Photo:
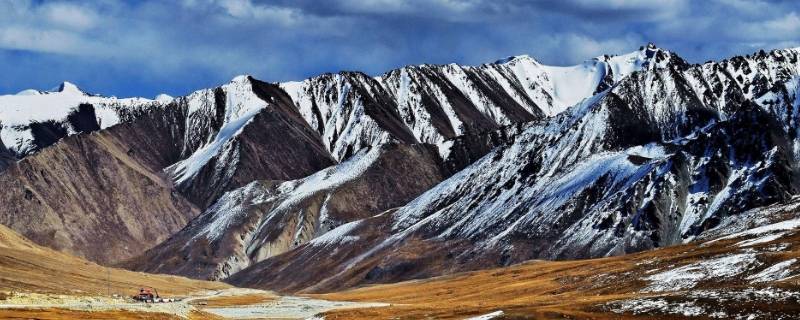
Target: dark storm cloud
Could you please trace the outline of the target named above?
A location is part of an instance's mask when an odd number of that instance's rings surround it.
[[[27,88],[48,88],[63,80],[76,82],[87,90],[123,96],[137,95],[151,96],[162,91],[172,94],[184,94],[192,90],[222,83],[237,74],[248,73],[270,81],[300,79],[320,73],[342,70],[360,70],[374,74],[407,64],[448,63],[477,64],[516,54],[529,54],[546,64],[571,64],[605,53],[621,53],[631,51],[650,41],[676,52],[693,63],[764,49],[800,46],[800,6],[797,1],[689,0],[642,1],[636,0],[448,1],[333,0],[325,1],[297,0],[254,1],[239,0],[121,1],[102,0],[77,2],[66,1],[0,0],[0,67],[4,76],[0,78],[0,92],[12,92]]]

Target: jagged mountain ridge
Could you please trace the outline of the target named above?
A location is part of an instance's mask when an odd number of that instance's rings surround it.
[[[284,255],[268,259],[231,277],[231,283],[256,285],[281,290],[328,290],[375,282],[387,282],[507,264],[535,258],[552,259],[594,257],[626,253],[688,241],[714,226],[722,219],[747,209],[787,200],[798,191],[796,85],[800,69],[800,49],[786,49],[695,66],[672,58],[666,67],[632,74],[608,89],[545,123],[532,123],[510,141],[401,208],[353,223],[337,233],[342,240],[323,247],[306,245]],[[310,257],[326,263],[301,274],[288,272]],[[336,256],[329,252],[338,247]]]
[[[200,154],[215,144],[202,142],[192,145],[191,133],[213,131],[205,137],[213,142],[219,132],[226,133],[223,118],[217,118],[215,104],[191,114],[188,103],[151,103],[115,109],[117,124],[108,128],[83,132],[65,132],[49,146],[13,162],[0,176],[0,183],[6,191],[0,197],[0,221],[38,243],[62,250],[103,263],[113,263],[139,254],[179,230],[205,206],[207,199],[249,182],[251,178],[286,179],[303,177],[330,165],[333,161],[319,144],[315,132],[307,127],[277,86],[244,78],[245,89],[264,103],[246,122],[251,124],[250,132],[238,132],[218,145],[223,152],[210,154],[199,161],[184,154]],[[173,185],[173,178],[161,171],[187,159],[198,166],[191,178],[199,182],[186,187]],[[194,122],[196,115],[209,111],[216,124],[208,126]],[[50,121],[54,127],[72,126],[69,114],[66,119]],[[51,107],[58,110],[67,110],[68,101]],[[174,192],[175,187],[195,204]],[[92,105],[80,104],[78,109],[87,108],[91,109]],[[30,127],[10,127],[24,131]]]
[[[632,71],[661,65],[673,54],[648,45],[633,53],[614,57],[602,56],[573,67],[553,67],[542,65],[528,56],[519,56],[504,62],[473,67],[424,65],[406,67],[378,77],[371,77],[355,72],[323,75],[300,82],[279,83],[281,90],[248,76],[239,76],[221,87],[197,91],[187,96],[171,99],[161,96],[155,100],[138,98],[120,99],[87,94],[68,82],[54,92],[27,90],[19,94],[0,97],[1,140],[20,158],[52,144],[67,135],[103,129],[121,122],[132,121],[147,108],[177,108],[183,112],[184,124],[180,124],[184,134],[179,159],[164,168],[184,195],[202,208],[209,206],[224,192],[243,186],[253,179],[295,179],[347,158],[361,148],[391,141],[438,144],[442,157],[447,157],[447,140],[463,134],[484,132],[504,125],[545,118],[605,87]],[[293,142],[272,144],[271,148],[281,148],[287,144],[295,146],[284,151],[295,154],[297,144],[309,144],[313,153],[306,157],[307,166],[299,170],[280,165],[263,167],[262,163],[281,162],[280,157],[273,157],[253,146],[278,139],[264,138],[267,128],[260,124],[272,116],[280,117],[268,122],[287,125],[279,131],[292,131]],[[562,87],[580,88],[576,94]]]
[[[634,71],[660,67],[676,55],[649,45],[634,52],[619,56],[601,56],[579,65],[567,67],[544,66],[529,56],[520,56],[480,66],[438,65],[407,66],[373,78],[359,72],[343,72],[336,74],[326,74],[300,82],[289,82],[280,84],[289,94],[308,123],[324,137],[326,147],[338,161],[344,159],[360,148],[394,139],[408,143],[420,142],[441,145],[447,140],[462,135],[493,130],[506,125],[540,119],[560,113],[566,108],[600,91]]]

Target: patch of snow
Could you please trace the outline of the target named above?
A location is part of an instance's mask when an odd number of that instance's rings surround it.
[[[234,222],[245,217],[247,207],[260,201],[267,195],[258,181],[254,181],[241,188],[236,189],[225,193],[208,209],[202,215],[213,214],[211,221],[205,224],[195,235],[193,239],[204,236],[213,241],[220,239],[229,229]],[[244,200],[251,198],[254,200],[248,202]]]
[[[289,198],[283,201],[280,208],[290,207],[321,190],[326,190],[335,188],[360,176],[378,160],[382,151],[381,146],[378,146],[367,149],[360,150],[354,155],[347,160],[337,165],[332,166],[322,170],[308,177],[283,183],[278,187],[278,191],[284,194],[290,194]]]
[[[656,313],[673,314],[690,317],[695,316],[700,316],[706,314],[706,309],[692,301],[676,303],[671,303],[664,299],[661,298],[657,299],[634,299],[614,302],[607,304],[611,309],[612,312],[621,314],[629,312],[635,315],[643,314],[652,315]]]
[[[504,315],[504,312],[501,310],[497,311],[482,315],[465,319],[466,320],[489,320],[494,319],[500,317]]]
[[[174,99],[175,98],[171,96],[166,94],[161,94],[157,95],[154,100],[161,102],[166,103],[172,102]]]
[[[543,66],[551,81],[555,100],[562,106],[572,106],[584,99],[592,96],[601,80],[605,74],[604,71],[599,70],[602,66],[592,63],[585,63],[580,65],[567,67]]]
[[[771,287],[761,288],[754,288],[739,289],[702,290],[694,290],[687,293],[685,297],[689,299],[711,299],[718,302],[739,301],[777,302],[788,301],[800,299],[800,292]]]
[[[223,150],[228,150],[233,139],[240,134],[251,120],[262,110],[268,107],[268,103],[260,98],[253,92],[249,77],[244,75],[235,77],[232,81],[221,87],[225,94],[225,106],[223,124],[212,140],[201,146],[188,157],[168,167],[165,171],[170,172],[175,183],[181,184],[193,179],[206,164]],[[213,89],[206,89],[194,93],[185,98],[188,104],[187,135],[194,134],[195,129],[191,120],[196,113],[211,113],[216,112],[213,102],[215,94]]]
[[[800,219],[793,219],[789,220],[783,221],[762,226],[731,234],[706,242],[708,244],[716,242],[721,240],[725,240],[751,236],[761,236],[774,233],[788,231],[800,228]]]
[[[761,264],[756,258],[756,254],[750,253],[744,253],[718,257],[690,264],[673,269],[648,276],[642,279],[651,282],[642,292],[655,292],[676,291],[694,288],[700,281],[719,281],[739,275]]]
[[[349,222],[331,230],[316,238],[311,240],[308,244],[315,246],[319,246],[337,244],[343,244],[359,240],[359,236],[352,236],[348,234],[360,225],[361,220],[356,220],[358,221]]]
[[[788,243],[777,243],[779,244],[774,244],[769,246],[765,248],[763,248],[764,251],[771,252],[778,252],[783,251],[787,249],[792,246]]]
[[[182,160],[171,166],[167,170],[173,172],[175,183],[180,184],[192,179],[214,156],[218,155],[223,146],[233,138],[241,133],[245,127],[261,109],[253,109],[237,118],[224,124],[220,129],[211,143],[207,144],[196,151],[186,159]]]
[[[742,241],[735,244],[739,247],[747,247],[765,243],[768,243],[779,239],[786,235],[789,232],[781,232],[774,234],[770,235],[762,236],[758,238]]]
[[[748,277],[747,279],[752,281],[754,283],[768,282],[775,281],[779,281],[789,277],[793,271],[789,267],[795,263],[798,259],[790,259],[773,265],[754,275]]]

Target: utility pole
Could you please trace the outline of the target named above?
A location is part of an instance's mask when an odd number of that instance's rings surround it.
[[[111,297],[111,292],[110,275],[110,268],[107,267],[106,269],[107,271],[107,286],[108,296]]]

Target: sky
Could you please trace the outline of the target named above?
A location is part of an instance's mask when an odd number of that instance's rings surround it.
[[[261,80],[274,82],[304,79],[321,73],[354,70],[376,75],[404,65],[453,63],[475,65],[514,55],[527,54],[548,65],[572,65],[599,55],[628,53],[649,42],[678,54],[689,62],[698,63],[766,49],[800,47],[800,1],[788,0],[605,0],[601,1],[579,0],[462,0],[273,0],[164,0],[160,1],[106,0],[74,1],[0,0],[0,94],[14,93],[29,88],[47,90],[66,80],[78,84],[84,91],[122,97],[136,96],[153,97],[160,93],[184,95],[198,89],[220,85],[240,74],[249,74]]]

